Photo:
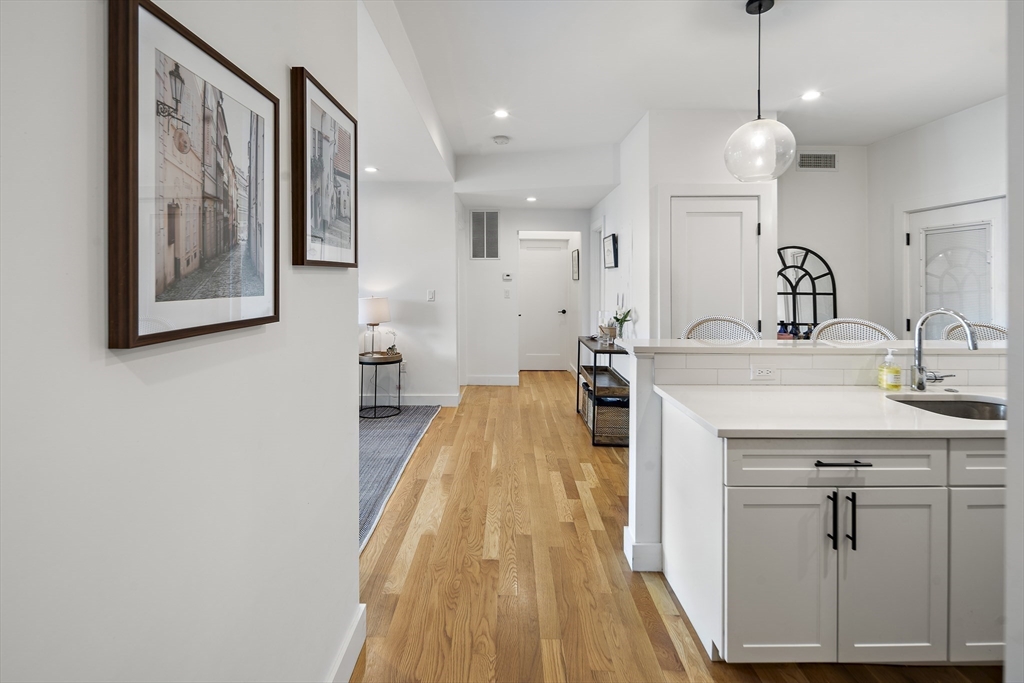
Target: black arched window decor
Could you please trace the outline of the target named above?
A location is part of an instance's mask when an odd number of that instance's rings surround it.
[[[837,317],[836,286],[833,271],[822,257],[811,249],[799,246],[786,246],[778,249],[781,267],[777,274],[778,286],[778,319],[790,325],[795,324],[801,332],[826,320]]]

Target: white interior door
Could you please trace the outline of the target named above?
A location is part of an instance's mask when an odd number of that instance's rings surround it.
[[[1006,325],[1008,263],[1007,259],[1006,200],[1001,198],[909,214],[910,239],[907,268],[908,316],[913,324],[925,311],[940,307],[957,310],[972,321]],[[925,339],[940,339],[943,328],[954,320],[941,316],[929,320],[925,327]]]
[[[568,311],[568,287],[570,268],[567,240],[520,240],[519,329],[519,370],[567,370],[566,341],[569,332]]]
[[[945,660],[947,651],[948,521],[948,493],[946,488],[840,488],[840,522],[838,609],[838,653],[840,662],[924,662]]]
[[[727,487],[727,513],[725,657],[730,662],[836,662],[837,554],[828,535],[832,533],[834,515],[839,512],[834,506],[835,488],[755,488]]]
[[[688,324],[695,319],[707,315],[726,315],[742,319],[757,329],[759,313],[758,203],[757,197],[674,197],[671,204],[671,326],[672,337],[680,337]]]

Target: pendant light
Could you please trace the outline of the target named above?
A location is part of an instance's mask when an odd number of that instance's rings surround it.
[[[742,182],[762,182],[776,179],[788,169],[795,157],[796,149],[795,137],[788,127],[776,120],[761,118],[760,80],[761,68],[761,15],[773,7],[775,0],[746,0],[746,13],[758,15],[758,78],[757,119],[743,125],[732,134],[727,143],[724,154],[726,167],[732,175]]]

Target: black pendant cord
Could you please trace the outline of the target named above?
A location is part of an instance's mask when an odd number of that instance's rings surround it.
[[[761,113],[761,16],[763,12],[759,5],[758,20],[758,69],[757,104],[757,119],[760,120],[762,118]]]

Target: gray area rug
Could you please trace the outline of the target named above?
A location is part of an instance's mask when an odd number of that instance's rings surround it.
[[[440,407],[436,406],[403,406],[401,413],[394,417],[382,419],[361,418],[359,422],[359,491],[359,528],[360,550],[364,547],[397,483],[409,459]]]

